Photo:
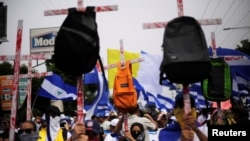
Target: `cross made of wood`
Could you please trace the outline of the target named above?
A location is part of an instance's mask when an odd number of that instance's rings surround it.
[[[64,15],[68,14],[68,9],[55,9],[51,10],[45,10],[44,12],[44,16],[62,15]],[[95,12],[103,12],[112,11],[116,11],[118,10],[118,6],[116,5],[108,5],[104,6],[96,6],[95,8]],[[77,7],[78,11],[83,11],[84,13],[85,9],[83,6],[83,0],[78,0],[77,3]]]
[[[83,107],[84,103],[83,99],[84,95],[83,91],[84,91],[82,86],[83,84],[82,77],[81,75],[78,79],[77,77],[77,109],[78,121],[83,122],[84,120]],[[68,9],[56,9],[52,10],[48,10],[44,11],[44,16],[61,15],[69,14],[68,13]],[[95,12],[103,12],[112,11],[116,11],[118,10],[118,6],[116,5],[108,5],[106,6],[95,6]],[[85,12],[86,7],[85,9],[83,6],[83,0],[78,0],[77,3],[77,11]]]
[[[151,23],[143,23],[143,29],[150,29],[161,28],[165,28],[167,26],[167,22],[155,22]],[[197,21],[202,25],[218,25],[222,24],[222,19],[216,18],[212,19],[198,19]],[[182,16],[184,15],[183,8],[183,0],[177,0],[177,6],[178,12],[178,16]]]
[[[19,78],[28,78],[27,99],[27,114],[26,119],[30,120],[31,118],[32,113],[31,108],[31,78],[36,77],[47,76],[52,74],[51,72],[47,72],[43,73],[32,74],[31,69],[32,71],[32,60],[34,59],[38,60],[39,59],[46,59],[45,54],[29,55],[21,55],[22,32],[23,30],[23,20],[18,20],[17,32],[16,45],[16,49],[15,56],[0,56],[0,61],[5,61],[14,60],[14,75],[6,76],[13,79],[12,88],[12,98],[10,124],[9,141],[15,141],[15,131],[16,125],[17,105],[17,98],[18,92]],[[28,60],[28,74],[26,75],[20,75],[20,61],[22,60]]]
[[[189,85],[183,85],[183,90],[184,96],[183,94],[184,104],[184,109],[186,113],[190,111],[191,111],[190,99],[189,90]],[[167,26],[167,22],[156,22],[152,23],[143,23],[143,29],[148,29],[161,28],[165,28]],[[217,25],[222,24],[222,20],[217,18],[215,19],[201,19],[197,20],[200,24],[201,25]],[[184,8],[183,4],[183,0],[177,0],[177,6],[178,12],[178,16],[184,16],[183,8]]]
[[[45,54],[33,54],[29,55],[20,55],[20,60],[28,60],[28,74],[21,74],[19,75],[19,79],[22,78],[28,78],[27,93],[27,103],[26,118],[27,120],[31,120],[32,116],[31,101],[31,79],[35,77],[42,77],[52,75],[52,72],[48,72],[36,73],[32,74],[32,60],[43,60],[52,58]],[[4,56],[0,56],[0,61],[15,61],[15,56],[11,55],[2,55]],[[14,76],[12,75],[5,75],[6,78],[13,80],[14,78]],[[14,106],[16,105],[11,105]]]
[[[126,61],[125,57],[125,53],[124,48],[123,41],[121,38],[120,43],[120,62],[121,66],[124,66]],[[124,124],[125,130],[128,130],[128,120],[127,116],[128,117],[127,113],[124,113]],[[138,63],[144,61],[144,58],[139,58],[130,60],[129,61],[131,64],[136,63]],[[104,69],[108,69],[115,68],[117,67],[117,63],[115,64],[109,64],[109,65],[104,67]]]

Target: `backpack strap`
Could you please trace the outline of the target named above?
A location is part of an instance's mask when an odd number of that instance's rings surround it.
[[[78,11],[77,10],[76,8],[69,8],[68,10],[68,14],[70,14]]]
[[[105,77],[105,72],[104,68],[100,55],[98,55],[98,60],[100,64],[101,69],[104,80],[104,82],[106,85],[107,92],[109,89],[108,82],[106,76]]]
[[[84,11],[91,15],[94,19],[96,19],[96,15],[95,8],[94,6],[88,6],[87,8],[86,6],[86,11]]]

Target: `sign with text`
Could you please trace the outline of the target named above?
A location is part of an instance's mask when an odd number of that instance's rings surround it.
[[[55,40],[57,34],[59,30],[59,27],[52,27],[50,28],[44,28],[30,29],[30,54],[38,54],[42,53],[49,54],[54,54],[54,50]]]
[[[12,93],[13,77],[5,76],[0,76],[0,95],[2,107],[3,111],[7,111],[11,110],[12,102]],[[20,108],[23,104],[27,95],[27,91],[28,79],[26,78],[21,78],[19,79],[18,96],[18,108]]]
[[[11,110],[12,100],[12,91],[13,79],[5,76],[0,76],[0,90],[1,102],[3,111],[10,110]]]

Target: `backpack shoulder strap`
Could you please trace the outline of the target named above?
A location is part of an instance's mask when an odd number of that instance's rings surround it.
[[[109,91],[109,88],[107,79],[105,74],[105,70],[101,59],[100,55],[98,55],[98,61],[99,61],[102,73],[104,80],[105,85],[106,84],[107,91]]]
[[[87,6],[89,7],[86,7],[86,11],[84,12],[86,12],[92,16],[93,16],[94,19],[96,19],[96,16],[95,7],[91,6]]]

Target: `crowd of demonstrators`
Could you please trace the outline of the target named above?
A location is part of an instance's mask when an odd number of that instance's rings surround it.
[[[222,109],[221,116],[218,116],[216,108],[210,109],[195,109],[195,101],[193,97],[190,97],[191,103],[191,112],[185,114],[183,100],[183,94],[181,94],[176,95],[174,109],[169,111],[162,110],[161,112],[151,110],[151,112],[143,111],[139,105],[139,103],[135,109],[131,109],[127,114],[128,117],[127,130],[125,130],[124,121],[124,114],[117,111],[109,111],[109,113],[100,113],[90,116],[91,118],[82,123],[77,122],[77,114],[70,116],[65,115],[60,111],[58,107],[52,105],[47,108],[43,116],[36,116],[31,120],[24,121],[19,124],[18,125],[15,136],[16,141],[153,141],[151,140],[160,141],[175,141],[179,140],[183,141],[187,140],[198,141],[207,141],[208,125],[250,125],[249,112],[243,105],[233,99],[232,102],[232,108],[226,110]],[[0,141],[8,141],[9,133],[9,120],[2,120],[0,136],[1,135]],[[89,114],[84,111],[84,115]]]

